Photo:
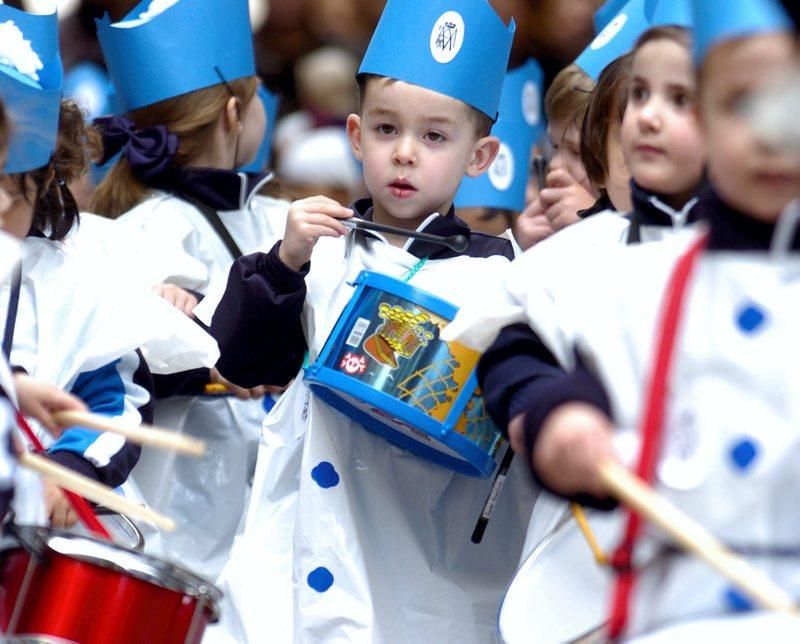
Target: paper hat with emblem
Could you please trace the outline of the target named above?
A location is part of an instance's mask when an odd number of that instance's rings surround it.
[[[595,34],[599,34],[612,19],[617,15],[627,2],[629,0],[606,0],[606,2],[595,12],[593,20]]]
[[[120,22],[112,23],[108,14],[97,20],[97,34],[121,109],[126,112],[193,91],[236,79],[256,75],[247,0],[143,0]]]
[[[35,15],[4,5],[0,5],[0,97],[6,108],[12,127],[10,143],[3,172],[8,174],[28,171],[44,166],[49,162],[56,143],[63,83],[63,71],[59,52],[57,14]]]
[[[709,0],[692,0],[692,6],[694,25],[694,57],[697,64],[703,60],[714,45],[724,41],[736,38],[791,30],[793,26],[788,15],[777,0],[727,0],[723,2],[716,2]]]
[[[455,200],[456,207],[483,207],[522,211],[525,205],[525,191],[530,172],[531,148],[544,129],[542,102],[543,73],[537,62],[531,59],[507,74],[501,96],[499,117],[492,129],[492,134],[500,138],[500,151],[489,169],[482,176],[463,179]]]
[[[254,160],[246,166],[239,168],[239,170],[247,172],[261,172],[267,168],[271,160],[273,134],[274,134],[279,104],[278,96],[260,84],[257,91],[257,96],[263,105],[266,117],[266,126],[265,133],[258,151]]]
[[[515,28],[514,20],[507,27],[486,0],[388,0],[361,64],[358,74],[372,74],[411,83],[460,100],[493,118],[496,116]]]

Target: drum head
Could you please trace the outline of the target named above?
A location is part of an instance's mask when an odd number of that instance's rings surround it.
[[[105,508],[96,508],[95,512],[98,519],[110,534],[114,542],[118,545],[137,551],[142,551],[145,544],[144,538],[141,532],[133,521],[126,516],[114,512]],[[94,536],[80,521],[74,526],[67,531],[82,536],[90,537]]]
[[[501,606],[499,626],[502,639],[510,644],[536,642],[550,643],[574,641],[599,628],[607,617],[608,601],[612,577],[610,569],[598,565],[574,519],[570,519],[542,541],[520,568],[511,583]],[[589,514],[589,522],[604,552],[610,553],[619,538],[621,517],[619,513],[596,513]]]
[[[221,591],[211,583],[186,569],[158,558],[117,545],[97,538],[78,535],[62,530],[36,526],[22,526],[12,525],[9,530],[26,550],[45,556],[50,551],[72,558],[125,574],[197,599],[206,603],[211,622],[218,620],[218,605],[222,595]]]

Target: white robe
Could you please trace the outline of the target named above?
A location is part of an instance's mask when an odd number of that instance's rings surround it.
[[[366,430],[314,397],[298,376],[266,420],[245,531],[238,539],[219,581],[225,595],[221,624],[206,631],[205,642],[261,642],[266,638],[279,642],[341,641],[354,642],[488,642],[494,637],[498,602],[518,560],[532,503],[523,472],[513,466],[481,545],[469,541],[493,480],[468,478],[414,456]],[[419,260],[404,250],[370,238],[355,241],[352,235],[344,239],[321,238],[314,250],[303,317],[312,362],[319,353],[339,314],[353,294],[351,283],[361,270],[373,270],[402,280]],[[506,259],[459,258],[427,262],[409,283],[460,306],[494,282]],[[312,477],[312,470],[323,461],[331,464],[340,478],[337,484],[323,489]]]
[[[246,497],[254,469],[258,438],[265,413],[262,400],[242,401],[230,396],[176,396],[156,403],[156,423],[207,441],[208,449],[204,457],[197,459],[152,452],[144,454],[134,471],[134,478],[150,504],[182,522],[183,528],[164,537],[164,551],[154,553],[169,556],[209,579],[216,577],[226,560],[246,505]],[[149,273],[154,279],[203,293],[225,284],[233,257],[200,210],[188,202],[165,193],[157,193],[117,219],[115,223],[142,243],[154,245],[136,250],[138,255],[150,262]],[[262,244],[282,238],[289,203],[251,193],[239,210],[219,212],[220,218],[243,253],[250,253]]]

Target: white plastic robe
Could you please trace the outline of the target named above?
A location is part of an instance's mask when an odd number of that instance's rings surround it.
[[[371,433],[314,397],[298,376],[266,420],[245,531],[238,538],[219,582],[226,595],[220,625],[207,630],[205,642],[464,642],[490,642],[495,635],[497,604],[516,566],[532,504],[524,473],[513,466],[481,545],[469,541],[492,481],[473,479],[424,461]],[[344,239],[322,238],[314,249],[303,318],[312,361],[320,351],[337,318],[354,291],[349,284],[364,269],[403,279],[419,261],[414,255],[373,238],[355,240],[352,235]],[[459,258],[427,262],[409,283],[460,306],[493,283],[506,260]],[[325,489],[316,483],[311,471],[321,463],[330,463],[339,481]]]
[[[663,448],[657,474],[658,490],[728,545],[763,552],[748,559],[795,597],[800,593],[800,567],[797,555],[800,523],[794,491],[800,484],[800,402],[800,344],[795,340],[800,317],[800,260],[796,253],[780,258],[762,253],[710,252],[702,256],[688,290],[671,381]],[[609,252],[598,259],[593,271],[569,276],[549,299],[518,281],[508,290],[527,320],[555,354],[567,358],[575,346],[603,383],[610,397],[614,417],[621,431],[634,430],[640,418],[643,392],[653,351],[654,331],[664,289],[676,259],[689,242],[683,238]],[[687,555],[660,555],[651,560],[637,582],[628,634],[638,634],[681,620],[723,613],[748,604],[741,595],[706,565]],[[664,541],[652,531],[644,541],[638,562],[660,552]],[[775,551],[796,553],[777,557]]]
[[[203,439],[209,444],[206,455],[199,459],[152,452],[144,453],[134,471],[134,478],[150,504],[181,522],[184,528],[164,537],[165,549],[161,554],[171,557],[210,579],[215,578],[224,564],[246,506],[246,497],[254,468],[258,437],[265,414],[262,400],[242,401],[232,397],[179,396],[156,402],[156,424]],[[184,200],[162,193],[156,194],[116,220],[119,225],[156,245],[145,254],[158,268],[157,279],[206,294],[214,283],[224,285],[233,259],[222,241],[199,210]],[[288,208],[287,202],[256,195],[248,197],[241,210],[219,212],[220,218],[243,253],[253,252],[259,245],[282,238]]]

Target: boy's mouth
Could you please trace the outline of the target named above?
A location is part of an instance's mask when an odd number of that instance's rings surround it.
[[[393,196],[400,198],[407,198],[416,191],[415,187],[407,181],[398,179],[389,184],[389,188]]]

